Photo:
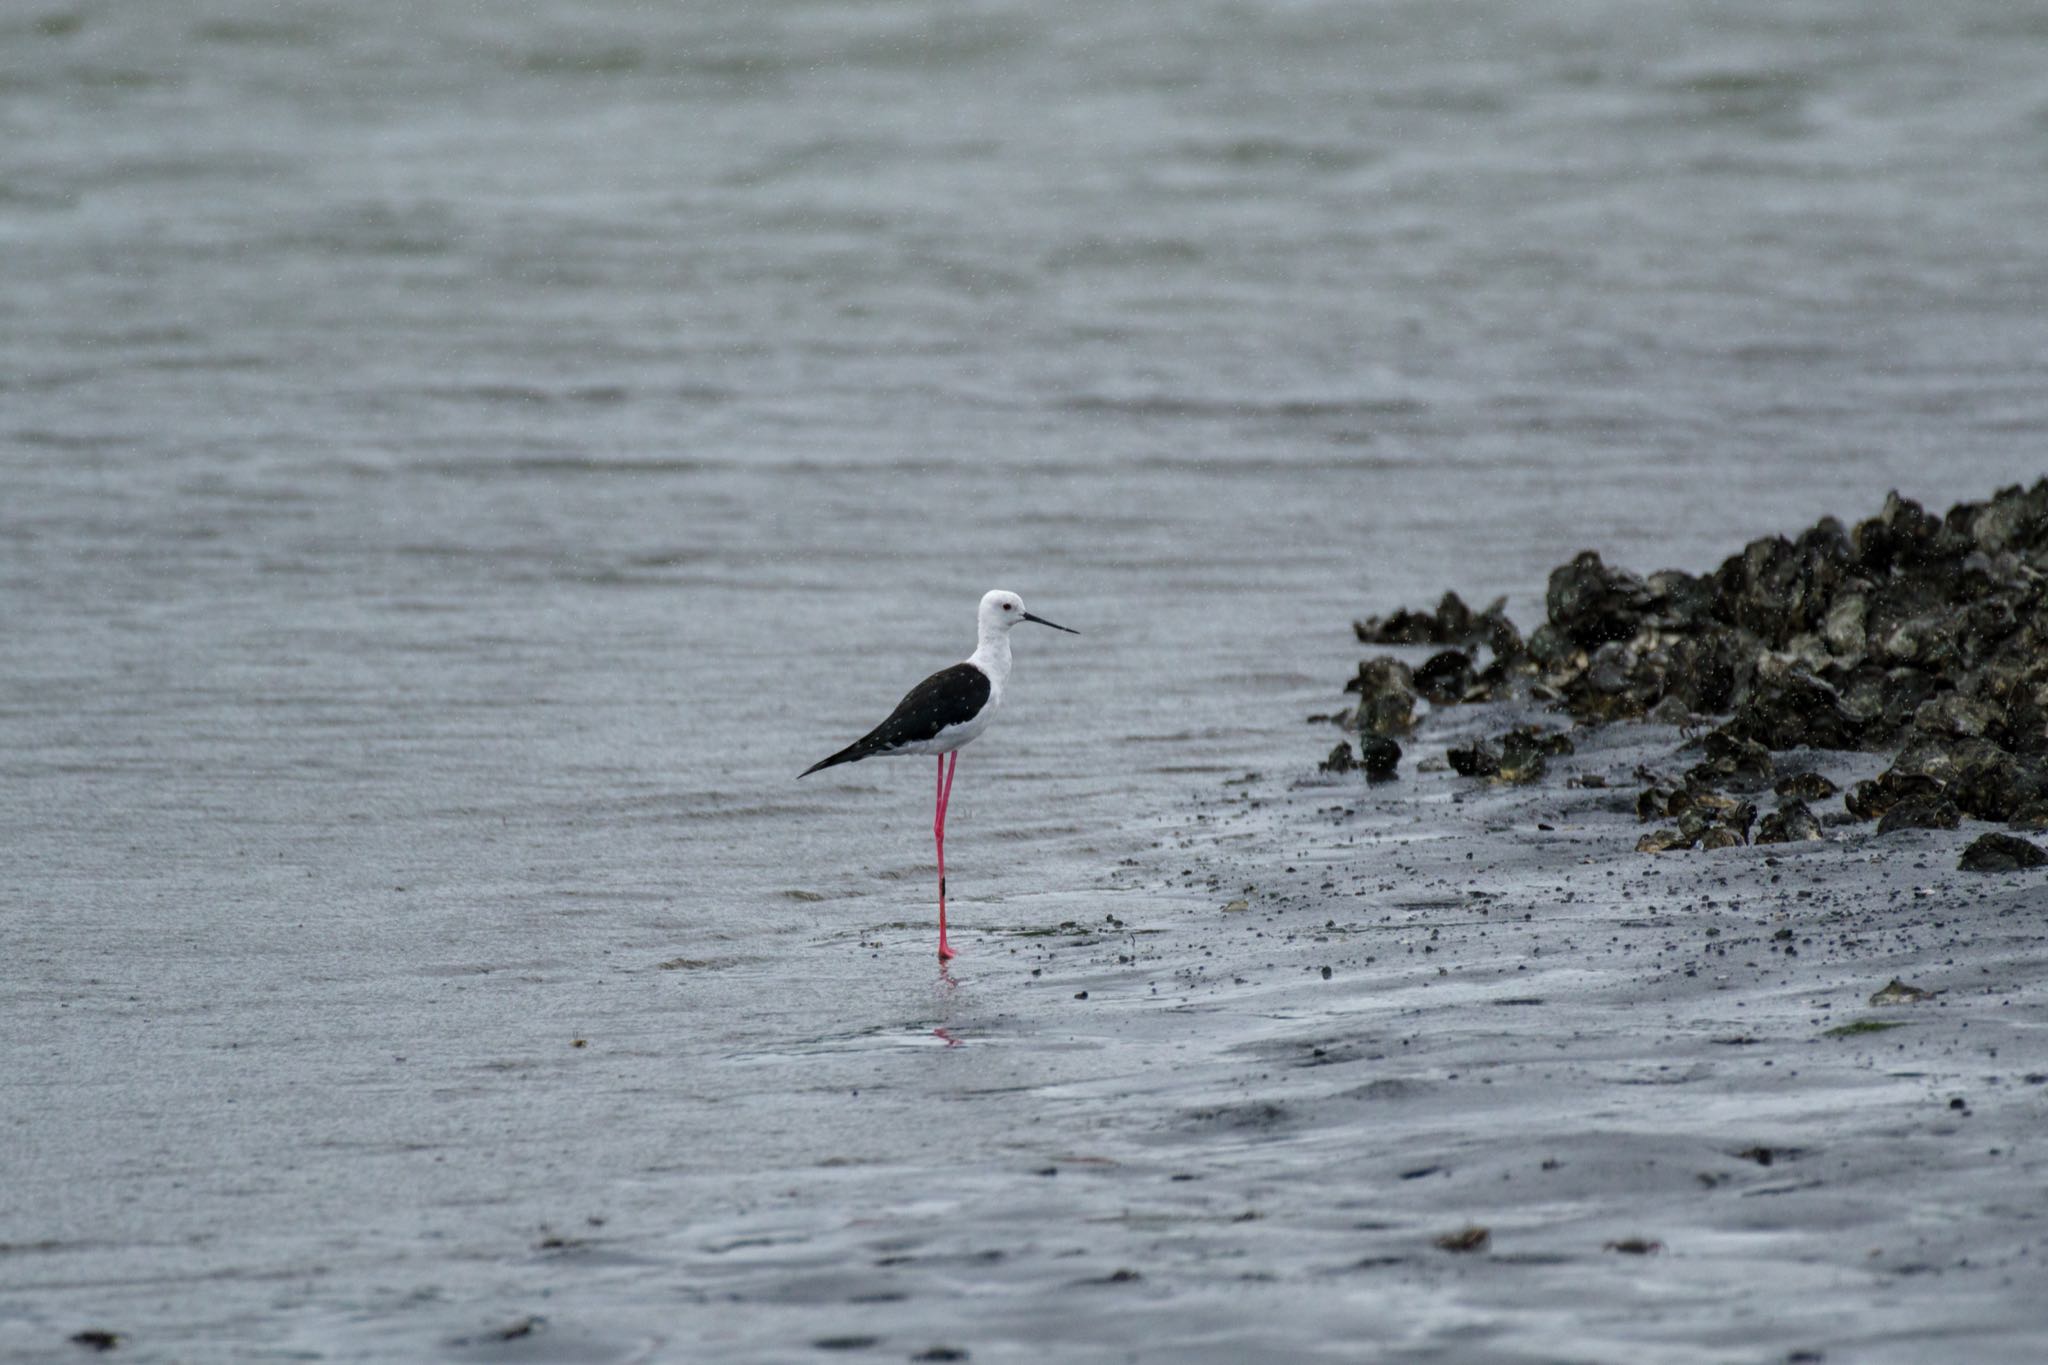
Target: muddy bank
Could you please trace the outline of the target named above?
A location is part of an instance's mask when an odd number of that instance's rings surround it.
[[[1225,793],[1213,809],[1217,850],[1286,841],[1249,899],[1278,955],[1307,976],[1262,1056],[1276,1065],[1244,1098],[1285,1113],[1293,1141],[1317,1145],[1338,1170],[1373,1170],[1356,1210],[1382,1224],[1355,1265],[1327,1271],[1346,1287],[1389,1275],[1481,1335],[1466,1355],[1431,1337],[1442,1359],[1921,1360],[1931,1351],[1987,1361],[2028,1359],[2046,1325],[2026,1289],[2041,1254],[2043,1156],[2032,1134],[2048,1112],[2040,873],[1956,871],[1968,829],[1885,832],[1843,813],[1816,838],[1662,858],[1633,854],[1643,777],[1697,765],[1701,741],[1656,722],[1586,728],[1537,783],[1463,777],[1437,761],[1390,784],[1329,775],[1286,791]],[[1538,703],[1449,708],[1423,728],[1425,756],[1555,720]],[[1778,767],[1847,791],[1877,776],[1887,755],[1800,749],[1773,755]],[[1257,859],[1216,862],[1219,895]]]
[[[2048,967],[2033,876],[1954,871],[1967,831],[1878,832],[1870,822],[1838,820],[1818,839],[1675,858],[1636,856],[1635,775],[1684,766],[1696,741],[1655,722],[1592,728],[1534,784],[1466,777],[1434,762],[1395,783],[1284,773],[1233,776],[1161,835],[1153,857],[1117,871],[1112,913],[1085,915],[1083,899],[1035,906],[1046,928],[976,945],[959,990],[935,1013],[951,1066],[982,1078],[932,1111],[941,1136],[1004,1104],[1028,1116],[993,1163],[938,1163],[916,1175],[917,1201],[890,1206],[911,1172],[853,1137],[825,1170],[785,1172],[773,1209],[732,1215],[677,1249],[707,1327],[737,1358],[774,1359],[803,1340],[862,1341],[863,1358],[913,1358],[933,1340],[976,1361],[1321,1359],[1791,1361],[2033,1360],[2045,1324],[2032,1297],[2048,1212],[2048,1161],[2035,1137],[2048,1110]],[[1506,702],[1447,710],[1424,737],[1457,749],[1547,719],[1539,705]],[[1801,751],[1784,762],[1844,790],[1876,775],[1881,755]]]

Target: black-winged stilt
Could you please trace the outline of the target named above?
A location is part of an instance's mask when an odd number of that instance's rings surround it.
[[[944,825],[959,749],[986,729],[1002,701],[1011,666],[1010,631],[1018,622],[1031,622],[1069,633],[1080,633],[1028,613],[1016,593],[994,589],[983,596],[978,611],[978,645],[968,659],[931,675],[909,691],[891,714],[865,736],[799,774],[800,778],[822,769],[879,755],[937,755],[934,829],[939,885],[939,957],[942,962],[956,956],[947,943],[945,909]]]

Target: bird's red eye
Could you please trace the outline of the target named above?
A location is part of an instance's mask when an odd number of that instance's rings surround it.
[[[1014,603],[1003,603],[1003,610],[1008,611],[1014,610]]]

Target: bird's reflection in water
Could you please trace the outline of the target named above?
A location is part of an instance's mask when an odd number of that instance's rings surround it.
[[[960,983],[952,974],[949,963],[942,959],[939,965],[935,994],[942,1013],[948,1013],[960,988]],[[932,1029],[933,1035],[942,1040],[947,1048],[963,1046],[964,1040],[956,1036],[949,1026],[940,1026]]]

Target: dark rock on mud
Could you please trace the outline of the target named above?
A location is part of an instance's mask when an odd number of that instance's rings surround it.
[[[1473,637],[1475,615],[1455,592],[1447,592],[1433,613],[1402,609],[1386,617],[1374,617],[1362,622],[1354,622],[1354,632],[1361,643],[1396,645],[1449,645],[1463,643]],[[1493,610],[1505,607],[1503,599]]]
[[[1839,789],[1834,782],[1818,772],[1808,771],[1788,775],[1778,780],[1773,787],[1775,794],[1781,797],[1795,798],[1803,802],[1827,800],[1838,794]]]
[[[1926,989],[1906,982],[1894,976],[1886,984],[1867,999],[1872,1007],[1887,1007],[1921,1003],[1935,999],[1940,992]]]
[[[1574,753],[1574,747],[1569,738],[1561,733],[1540,731],[1529,727],[1522,727],[1505,734],[1499,741],[1498,775],[1504,780],[1517,783],[1538,781],[1546,773],[1548,757]]]
[[[1760,791],[1771,784],[1774,776],[1774,765],[1768,749],[1757,741],[1741,737],[1726,730],[1717,730],[1707,735],[1704,744],[1705,760],[1687,772],[1687,782],[1694,786],[1723,786],[1745,792]]]
[[[1942,795],[1911,797],[1892,806],[1878,822],[1877,832],[1881,835],[1907,829],[1957,829],[1960,823],[1960,813],[1955,804]]]
[[[1946,787],[1946,793],[1967,816],[1992,821],[2010,821],[2024,808],[2041,797],[2048,785],[2040,768],[1993,747],[1988,753],[1974,754],[1961,760]]]
[[[1402,609],[1384,618],[1376,617],[1353,624],[1354,633],[1362,644],[1459,646],[1467,650],[1483,644],[1501,659],[1517,659],[1524,651],[1520,632],[1505,615],[1506,598],[1499,598],[1479,613],[1471,610],[1455,592],[1447,592],[1433,612]]]
[[[2033,869],[2048,864],[2048,853],[2030,841],[2002,833],[1987,833],[1970,844],[1961,856],[1958,865],[1959,871],[2002,872]]]
[[[1387,645],[1417,645],[1449,643],[1440,634],[1435,618],[1427,613],[1406,609],[1400,609],[1384,617],[1372,617],[1362,622],[1353,622],[1354,632],[1360,643]]]
[[[1859,819],[1878,819],[1895,806],[1906,800],[1932,797],[1940,793],[1942,784],[1937,780],[1923,774],[1900,772],[1895,766],[1874,778],[1855,783],[1845,798],[1845,808]]]
[[[1590,650],[1611,642],[1625,642],[1634,638],[1649,615],[1653,599],[1648,585],[1634,574],[1606,567],[1598,553],[1588,550],[1551,572],[1545,598],[1550,623],[1571,645]]]
[[[1413,673],[1413,685],[1425,698],[1438,705],[1454,704],[1462,700],[1474,681],[1473,663],[1470,656],[1461,651],[1452,649],[1435,654]]]
[[[1468,745],[1447,749],[1445,758],[1452,770],[1463,776],[1495,778],[1510,782],[1534,782],[1546,773],[1548,757],[1575,753],[1575,747],[1567,735],[1538,726],[1520,726],[1491,741],[1477,740]]]
[[[2010,827],[2018,829],[2048,830],[2048,800],[2030,802],[2020,808],[2009,820]]]
[[[1636,848],[1639,852],[1660,853],[1693,847],[1696,840],[1688,837],[1679,829],[1661,828],[1639,838]]]
[[[1396,742],[1384,736],[1367,736],[1361,741],[1359,754],[1355,756],[1349,741],[1340,741],[1319,765],[1320,772],[1342,775],[1363,769],[1369,781],[1383,781],[1394,777],[1402,751]]]
[[[1710,849],[1736,846],[1748,842],[1749,833],[1756,820],[1756,807],[1749,801],[1701,786],[1690,785],[1676,788],[1651,786],[1639,794],[1634,804],[1638,820],[1675,819],[1676,829],[1661,829],[1638,839],[1638,851],[1661,852],[1694,847]]]
[[[1547,771],[1547,755],[1523,736],[1511,735],[1503,740],[1498,773],[1500,780],[1513,783],[1531,783],[1541,780]]]
[[[1662,1241],[1635,1237],[1606,1242],[1603,1249],[1630,1255],[1651,1255],[1661,1252],[1664,1248]]]
[[[1402,751],[1398,743],[1388,737],[1375,735],[1365,738],[1361,744],[1362,765],[1369,780],[1383,781],[1395,778]]]
[[[1796,796],[1787,796],[1781,803],[1776,811],[1763,817],[1758,826],[1754,841],[1758,845],[1820,840],[1824,837],[1820,824],[1804,801]]]
[[[1490,777],[1500,775],[1501,751],[1484,741],[1476,741],[1470,745],[1446,750],[1446,759],[1454,772],[1464,777]]]
[[[1361,662],[1355,678],[1346,685],[1346,692],[1358,692],[1357,729],[1363,735],[1404,735],[1414,728],[1414,705],[1419,699],[1411,668],[1388,655]]]
[[[1867,727],[1865,721],[1849,711],[1836,689],[1794,664],[1771,670],[1759,669],[1759,680],[1726,728],[1734,735],[1753,740],[1772,750],[1796,748],[1851,749],[1859,746]]]
[[[1456,1253],[1469,1253],[1483,1250],[1490,1242],[1490,1230],[1483,1226],[1471,1225],[1457,1231],[1438,1236],[1434,1243],[1441,1249]]]

